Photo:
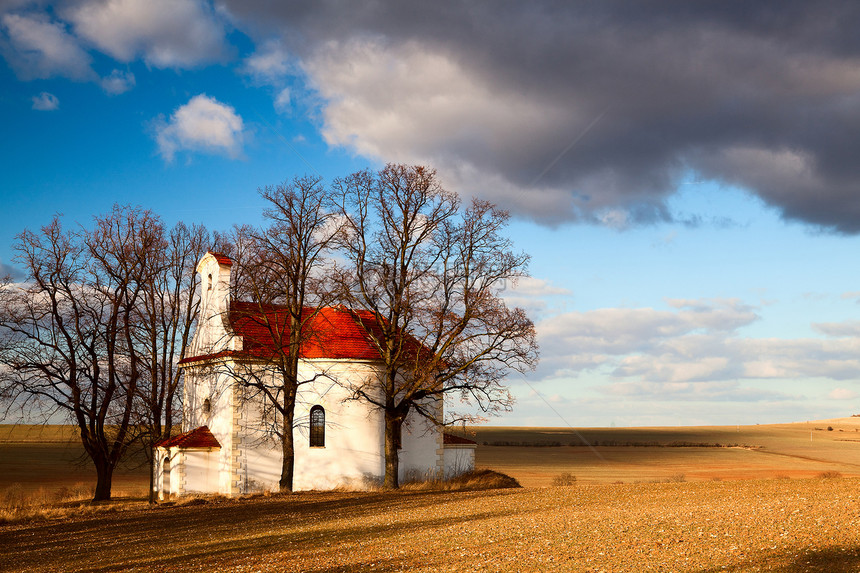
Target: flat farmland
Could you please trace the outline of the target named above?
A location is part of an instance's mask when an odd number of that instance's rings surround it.
[[[638,484],[578,484],[574,486],[459,492],[306,493],[241,500],[213,500],[181,506],[131,509],[52,520],[0,525],[0,570],[8,572],[163,572],[182,571],[331,573],[361,571],[461,572],[465,571],[574,572],[747,572],[754,571],[836,573],[860,570],[860,480],[853,478],[832,479],[714,481]]]
[[[26,492],[42,490],[48,493],[82,485],[95,487],[95,472],[92,463],[86,455],[74,427],[57,425],[0,425],[0,492],[13,486]],[[132,492],[137,495],[145,495],[148,487],[148,469],[141,455],[132,453],[116,470],[113,481],[115,491],[122,496]]]
[[[860,571],[860,499],[859,418],[808,423],[742,427],[598,429],[514,428],[466,428],[466,433],[479,442],[477,463],[517,477],[525,488],[476,491],[312,492],[233,499],[199,498],[149,508],[142,500],[122,500],[93,507],[71,506],[63,513],[0,525],[0,572],[59,571],[90,572],[123,571],[286,571],[324,573],[359,571],[550,571],[615,572],[672,571],[701,573],[763,571],[833,573]],[[60,485],[64,479],[76,481],[87,474],[74,460],[80,449],[62,427],[45,429],[35,438],[30,428],[0,429],[0,478]],[[551,486],[562,472],[577,476],[573,485]],[[136,469],[126,474],[146,485],[146,470]]]
[[[560,473],[570,473],[580,481],[605,483],[672,480],[684,476],[685,481],[813,477],[828,471],[835,471],[847,476],[860,476],[860,418],[850,418],[786,424],[723,427],[665,428],[603,428],[599,429],[484,427],[468,428],[460,434],[477,441],[476,465],[512,475],[527,487],[547,487]]]
[[[822,472],[835,471],[847,476],[860,476],[860,416],[839,419],[785,424],[742,426],[637,428],[578,428],[468,427],[459,433],[477,442],[476,463],[478,467],[496,470],[514,477],[525,487],[546,487],[561,473],[573,474],[579,482],[598,483],[661,481],[677,479],[683,474],[685,481],[816,477]],[[85,456],[73,426],[0,426],[0,490],[14,484],[26,490],[53,489],[94,481],[94,470]],[[148,482],[148,470],[141,455],[131,457],[117,469],[114,480],[117,491],[145,492]]]

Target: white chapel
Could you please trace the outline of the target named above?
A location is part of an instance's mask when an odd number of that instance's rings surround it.
[[[223,254],[207,253],[197,266],[202,292],[197,328],[180,366],[184,369],[183,408],[183,433],[156,444],[156,486],[160,498],[204,492],[236,495],[264,491],[277,491],[282,467],[281,441],[268,430],[273,419],[262,399],[237,382],[236,370],[240,360],[245,368],[254,362],[255,350],[273,343],[248,315],[261,311],[258,304],[230,300],[231,259]],[[293,490],[323,490],[339,487],[361,489],[381,482],[384,475],[384,419],[381,411],[363,401],[351,400],[344,380],[360,381],[379,375],[379,355],[355,319],[356,313],[343,308],[324,308],[314,318],[314,330],[322,334],[301,348],[300,379],[314,381],[300,385],[297,397],[293,432],[295,457]],[[446,478],[474,469],[475,442],[447,434],[411,410],[403,426],[399,463],[401,482],[413,478]],[[264,312],[279,312],[278,306]]]

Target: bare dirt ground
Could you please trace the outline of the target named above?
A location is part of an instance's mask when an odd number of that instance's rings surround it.
[[[837,573],[860,570],[860,480],[846,479],[764,480],[654,484],[598,484],[476,492],[314,493],[239,501],[214,501],[199,505],[109,512],[94,516],[0,526],[0,571],[300,571],[320,573],[342,571],[675,571],[692,572],[801,571]]]
[[[460,492],[309,493],[238,500],[206,499],[150,509],[141,501],[125,501],[68,512],[64,518],[29,520],[0,525],[0,571],[302,571],[318,573],[348,571],[622,571],[737,572],[758,571],[835,573],[860,571],[860,477],[860,418],[846,418],[798,424],[703,428],[565,429],[482,428],[472,435],[479,442],[478,463],[519,478],[525,489]],[[10,437],[0,445],[0,480],[43,479],[60,483],[65,475],[63,463],[35,446],[62,448],[62,444]],[[547,487],[562,472],[578,477],[573,486]],[[54,472],[47,476],[34,475],[34,465]],[[685,482],[657,483],[683,474]],[[810,478],[823,472],[845,478]],[[584,437],[594,448],[575,442]]]

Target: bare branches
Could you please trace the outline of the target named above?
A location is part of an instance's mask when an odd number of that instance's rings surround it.
[[[234,242],[236,246],[236,295],[254,302],[232,305],[231,314],[237,320],[250,323],[270,341],[265,352],[258,353],[252,363],[237,362],[232,375],[238,382],[264,398],[265,411],[274,414],[282,423],[279,432],[283,447],[283,464],[280,485],[283,490],[292,490],[294,448],[292,432],[298,386],[311,382],[298,377],[302,346],[314,336],[312,325],[319,311],[330,299],[326,285],[326,271],[331,271],[331,261],[326,257],[343,232],[332,216],[328,191],[319,177],[296,177],[281,185],[260,189],[260,195],[270,203],[264,214],[269,223],[263,230],[246,227],[236,229]]]
[[[194,298],[193,266],[207,237],[204,229],[188,229],[180,225],[167,233],[158,217],[140,209],[116,206],[108,215],[95,218],[91,229],[64,230],[57,216],[37,233],[25,231],[18,236],[18,262],[26,268],[27,280],[20,284],[7,284],[0,288],[0,387],[7,402],[43,412],[46,416],[63,412],[78,427],[84,448],[96,467],[98,480],[94,499],[109,499],[113,469],[131,444],[144,433],[161,435],[163,415],[167,416],[167,432],[179,377],[174,365],[186,341],[196,309]]]
[[[386,486],[397,487],[397,450],[400,428],[410,409],[441,425],[439,401],[454,393],[486,413],[509,409],[513,400],[501,382],[509,372],[532,369],[538,360],[534,326],[521,309],[508,309],[498,294],[504,283],[527,275],[528,255],[514,252],[510,240],[501,234],[510,216],[489,203],[475,200],[464,211],[457,196],[441,187],[433,170],[420,166],[389,165],[377,173],[360,172],[336,181],[334,187],[347,233],[340,247],[351,266],[337,275],[340,297],[352,307],[373,311],[374,323],[358,320],[379,352],[385,371],[381,381],[351,388],[355,397],[383,409],[386,420]],[[456,414],[448,419],[463,419]]]

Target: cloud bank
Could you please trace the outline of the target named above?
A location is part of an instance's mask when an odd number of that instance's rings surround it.
[[[708,383],[722,394],[726,388],[718,385],[727,384],[730,391],[738,379],[808,379],[823,378],[839,381],[855,381],[860,370],[860,334],[856,322],[834,323],[812,326],[827,337],[790,339],[745,337],[738,332],[758,319],[755,309],[736,300],[669,300],[672,310],[610,308],[560,314],[537,324],[542,351],[541,376],[545,378],[576,377],[599,368],[617,381],[605,391],[620,395],[652,394],[658,389],[667,395],[700,389],[699,383]]]
[[[0,52],[22,80],[56,77],[100,83],[110,95],[124,92],[136,84],[130,71],[94,72],[94,52],[124,63],[140,60],[152,68],[188,69],[234,60],[243,33],[257,46],[238,66],[254,83],[271,88],[273,104],[280,113],[295,113],[296,102],[315,101],[308,110],[328,143],[379,161],[433,163],[449,186],[466,194],[487,197],[521,216],[550,225],[579,221],[621,228],[664,221],[698,224],[707,219],[672,213],[669,200],[688,177],[747,189],[788,219],[844,234],[860,233],[860,165],[854,157],[860,135],[860,39],[860,5],[836,1],[774,0],[750,3],[656,1],[636,6],[622,0],[557,2],[546,0],[504,6],[488,1],[367,3],[243,0],[62,0],[53,8],[13,1],[0,4]]]
[[[23,81],[61,77],[79,81],[98,82],[108,94],[115,95],[129,90],[136,84],[133,73],[115,70],[101,78],[93,68],[93,50],[126,64],[141,58],[148,67],[180,69],[193,68],[225,60],[231,51],[226,41],[226,16],[218,13],[206,0],[84,0],[58,3],[52,10],[41,10],[39,5],[13,2],[0,6],[0,53]]]
[[[860,125],[860,38],[853,32],[860,19],[860,6],[838,2],[677,3],[661,1],[632,6],[626,2],[535,2],[501,8],[494,2],[402,2],[395,5],[318,2],[269,3],[259,0],[225,1],[235,20],[253,31],[262,46],[276,36],[298,60],[308,82],[321,97],[323,132],[328,142],[383,161],[431,162],[459,190],[490,197],[519,214],[548,224],[585,220],[619,227],[674,219],[666,201],[687,174],[749,189],[787,218],[843,233],[860,233],[860,194],[855,193],[860,167],[854,159]]]

